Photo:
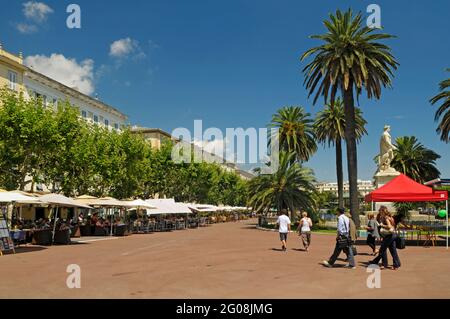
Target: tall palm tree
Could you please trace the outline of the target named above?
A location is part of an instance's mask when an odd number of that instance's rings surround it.
[[[436,160],[440,158],[441,156],[429,149],[420,143],[415,136],[406,136],[402,137],[398,137],[395,143],[397,148],[394,152],[394,157],[391,163],[392,167],[420,183],[423,183],[437,178],[440,176],[440,172],[436,166]]]
[[[450,78],[440,82],[440,91],[442,92],[433,97],[430,101],[433,105],[437,103],[442,100],[442,104],[436,112],[435,117],[435,121],[441,120],[436,131],[441,135],[441,140],[447,143],[450,141]],[[446,70],[450,72],[450,68]]]
[[[334,146],[336,153],[336,168],[338,188],[338,201],[339,207],[344,207],[343,190],[343,176],[342,153],[342,141],[345,137],[345,130],[346,126],[344,110],[342,101],[339,97],[332,106],[331,102],[327,104],[325,109],[321,111],[317,114],[314,126],[315,126],[316,136],[318,141],[323,144],[328,144],[328,147]],[[355,119],[356,123],[355,127],[356,133],[356,138],[359,142],[363,135],[367,134],[365,127],[367,123],[363,117],[362,112],[359,108],[355,107]]]
[[[324,96],[325,104],[330,100],[333,105],[338,90],[340,90],[344,101],[344,109],[346,122],[345,135],[347,151],[350,197],[350,208],[355,225],[359,227],[359,209],[357,179],[357,161],[356,130],[354,92],[358,98],[364,88],[367,93],[368,98],[381,98],[381,87],[390,87],[394,69],[397,69],[398,64],[392,55],[389,47],[377,41],[394,37],[387,34],[374,33],[378,30],[363,25],[363,19],[360,13],[354,16],[350,8],[347,12],[343,13],[338,9],[334,15],[330,14],[330,19],[324,21],[327,33],[320,35],[315,35],[310,38],[322,40],[324,43],[308,50],[301,57],[302,61],[314,54],[313,60],[302,69],[305,75],[305,84],[310,96],[315,92],[314,105],[320,95]]]
[[[249,203],[255,211],[262,212],[267,212],[274,207],[279,211],[282,209],[289,209],[291,216],[296,211],[300,209],[309,209],[314,207],[314,199],[315,189],[314,185],[315,179],[312,170],[304,167],[298,161],[291,164],[296,155],[295,153],[287,153],[282,151],[280,154],[280,160],[278,169],[274,174],[266,175],[260,175],[256,177],[249,182]]]
[[[313,122],[310,113],[305,112],[304,107],[294,106],[287,107],[280,108],[272,117],[272,120],[269,126],[279,129],[279,149],[288,152],[293,152],[297,155],[291,160],[306,161],[316,152],[317,148],[314,131]]]

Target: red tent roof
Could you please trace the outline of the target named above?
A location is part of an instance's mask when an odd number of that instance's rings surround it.
[[[416,182],[405,175],[401,174],[389,182],[378,189],[372,192],[365,197],[366,202],[405,202],[440,201],[444,201],[448,199],[448,191],[438,191]]]

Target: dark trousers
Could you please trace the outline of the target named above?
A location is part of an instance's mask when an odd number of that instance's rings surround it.
[[[353,250],[351,246],[344,248],[339,247],[339,245],[337,241],[335,247],[333,254],[332,255],[329,259],[329,264],[332,265],[334,264],[341,253],[343,250],[347,254],[349,265],[353,267],[355,266],[355,262],[353,254]]]
[[[369,247],[373,250],[374,253],[376,249],[376,237],[375,237],[370,234],[368,234],[366,242]]]
[[[385,236],[381,244],[380,250],[378,256],[371,261],[371,263],[376,264],[380,263],[379,262],[381,258],[382,261],[382,265],[385,267],[389,266],[388,265],[388,261],[387,252],[388,248],[393,259],[393,266],[398,269],[401,265],[401,263],[397,252],[396,245],[396,235],[394,234],[392,235]]]

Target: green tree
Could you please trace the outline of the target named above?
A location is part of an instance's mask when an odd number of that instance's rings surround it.
[[[435,117],[435,121],[440,121],[437,129],[437,133],[440,134],[441,140],[447,143],[450,141],[450,78],[445,80],[440,83],[439,87],[441,92],[429,100],[433,105],[439,102],[443,102],[442,103],[436,112]],[[450,68],[446,70],[450,72]]]
[[[317,148],[314,132],[313,123],[309,113],[305,112],[304,107],[293,106],[288,107],[284,107],[280,109],[272,116],[272,120],[269,126],[274,127],[279,129],[279,149],[288,152],[294,152],[296,156],[292,160],[306,161],[316,152]]]
[[[26,100],[22,94],[17,94],[8,90],[2,90],[0,93],[0,128],[0,167],[2,174],[1,181],[4,187],[8,189],[17,189],[24,190],[27,185],[43,181],[43,171],[47,162],[56,151],[56,123],[54,120],[52,112],[49,108],[43,106],[41,99]]]
[[[420,183],[424,183],[439,177],[440,173],[436,166],[436,162],[441,156],[426,147],[419,142],[415,136],[405,136],[396,138],[395,146],[398,148],[394,152],[394,158],[391,164],[392,167]]]
[[[328,144],[328,147],[334,146],[336,154],[336,166],[338,189],[338,203],[339,207],[344,207],[344,200],[343,196],[344,190],[343,186],[344,180],[343,176],[342,143],[345,137],[345,117],[343,103],[339,97],[332,106],[331,102],[327,104],[325,109],[321,111],[317,114],[314,126],[317,138],[318,141],[323,144]],[[367,123],[363,117],[362,112],[359,108],[355,107],[355,119],[356,123],[355,127],[356,133],[356,137],[358,141],[362,138],[362,136],[367,134],[365,127]]]
[[[315,207],[315,202],[314,198],[315,190],[314,184],[315,180],[312,170],[308,169],[297,162],[291,164],[296,155],[295,153],[280,152],[280,161],[278,170],[274,173],[269,175],[260,175],[256,177],[249,182],[249,203],[255,211],[266,213],[273,207],[279,211],[282,209],[288,209],[292,217],[295,212],[300,209],[305,209],[310,210]]]
[[[328,33],[310,37],[324,42],[320,45],[307,50],[301,57],[302,61],[313,55],[313,60],[304,67],[303,71],[305,75],[305,84],[310,96],[315,92],[314,105],[319,97],[323,95],[325,103],[329,101],[333,104],[339,89],[344,102],[344,110],[346,122],[345,137],[346,142],[350,193],[350,208],[354,222],[359,228],[359,206],[357,182],[357,145],[354,94],[358,97],[364,88],[369,99],[374,97],[378,99],[381,97],[381,87],[391,87],[391,77],[398,64],[391,53],[391,48],[377,41],[394,37],[388,34],[376,33],[377,29],[363,26],[364,22],[361,13],[354,16],[350,8],[347,12],[343,13],[338,9],[334,15],[330,13],[329,20],[323,21]]]

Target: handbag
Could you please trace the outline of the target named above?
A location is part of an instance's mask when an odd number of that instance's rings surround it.
[[[342,249],[347,248],[350,246],[351,246],[351,238],[348,236],[342,235],[340,233],[337,239],[337,242],[338,248]],[[344,220],[344,225],[346,230],[347,230],[347,226]]]
[[[399,235],[395,238],[396,242],[396,248],[399,249],[405,249],[406,247],[406,242],[404,237],[400,237]]]
[[[339,248],[341,249],[348,248],[351,244],[351,240],[348,236],[340,235],[339,235],[337,239],[337,243]]]

